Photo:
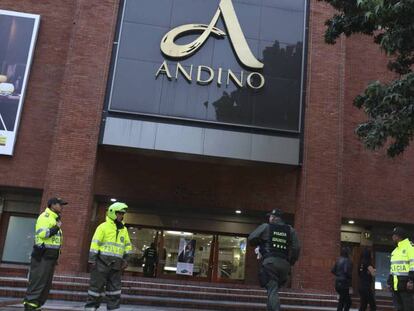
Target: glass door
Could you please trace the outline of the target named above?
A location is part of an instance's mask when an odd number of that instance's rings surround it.
[[[129,267],[125,270],[133,272],[138,272],[143,273],[143,265],[144,263],[142,258],[145,250],[150,247],[151,243],[154,243],[157,248],[158,233],[156,229],[146,228],[139,228],[130,226],[132,227],[128,227],[128,230],[132,246],[132,253],[129,258]]]
[[[30,263],[32,248],[34,242],[34,238],[36,218],[23,217],[15,216],[10,216],[6,236],[2,257],[2,262],[19,263]]]
[[[216,274],[217,280],[222,281],[238,280],[240,281],[244,280],[245,276],[246,254],[246,247],[247,239],[244,237],[227,236],[223,235],[219,235],[218,237],[217,276]]]
[[[160,252],[165,254],[165,264],[162,273],[168,276],[176,276],[185,275],[190,277],[203,278],[208,278],[210,274],[211,264],[210,266],[213,235],[198,233],[167,230],[163,232],[163,241],[164,249]]]
[[[375,254],[375,266],[376,270],[375,283],[375,289],[378,290],[387,290],[387,280],[390,273],[390,262],[391,252],[376,251]]]

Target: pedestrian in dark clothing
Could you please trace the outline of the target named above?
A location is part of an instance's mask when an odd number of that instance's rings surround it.
[[[154,277],[155,275],[155,267],[157,263],[158,257],[157,251],[154,243],[151,243],[150,247],[145,250],[142,258],[145,260],[144,263],[144,276],[149,277]]]
[[[359,311],[366,311],[368,304],[370,307],[370,311],[376,311],[375,293],[374,292],[373,286],[375,274],[375,269],[372,264],[371,250],[365,248],[362,253],[360,260],[358,273],[359,277],[359,284],[360,306]]]
[[[267,307],[267,311],[280,311],[279,288],[285,284],[288,278],[291,268],[299,258],[300,248],[299,241],[295,230],[290,226],[284,223],[282,219],[283,212],[277,208],[267,214],[269,222],[261,225],[257,228],[249,235],[248,240],[250,244],[255,247],[259,246],[260,259],[259,274],[259,281],[261,286],[267,289],[268,296]]]
[[[352,302],[349,292],[352,281],[352,263],[349,257],[349,250],[347,247],[343,247],[341,251],[341,255],[334,266],[331,271],[336,277],[335,282],[335,289],[339,295],[339,299],[337,309],[337,311],[349,311],[351,306]]]

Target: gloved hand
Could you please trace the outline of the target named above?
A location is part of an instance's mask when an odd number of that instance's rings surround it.
[[[55,235],[59,232],[60,228],[57,224],[56,226],[55,226],[50,229],[49,230],[49,236],[51,237]]]
[[[88,264],[89,271],[92,271],[96,266],[96,261],[89,261]]]
[[[128,262],[124,260],[121,267],[122,270],[126,269],[128,266]]]

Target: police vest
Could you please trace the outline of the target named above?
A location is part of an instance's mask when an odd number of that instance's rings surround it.
[[[289,225],[279,224],[268,224],[267,231],[268,229],[267,240],[263,241],[260,246],[260,252],[264,258],[271,257],[277,257],[282,258],[288,260],[289,254],[290,239],[291,229]]]
[[[146,251],[146,258],[147,262],[154,262],[156,258],[156,250],[152,248],[148,248]]]
[[[98,226],[92,239],[90,248],[89,261],[94,262],[98,257],[106,263],[108,264],[121,261],[127,257],[127,255],[132,253],[132,247],[129,236],[127,228],[125,226],[121,229],[118,229],[114,221],[106,216],[106,221]]]
[[[59,229],[56,234],[51,234],[51,229],[56,227],[59,215],[47,207],[44,212],[40,214],[36,222],[35,235],[35,244],[38,246],[43,246],[46,248],[59,250],[61,247],[63,239],[63,235],[61,230]]]
[[[414,276],[414,248],[411,244],[410,239],[406,239],[399,242],[397,246],[392,253],[391,258],[391,267],[390,271],[392,276],[392,283],[394,291],[406,290],[406,284],[409,278],[410,277]]]

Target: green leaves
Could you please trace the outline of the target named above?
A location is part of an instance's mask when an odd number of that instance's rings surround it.
[[[363,94],[356,97],[354,101],[354,105],[363,109],[370,119],[357,127],[356,132],[365,145],[370,149],[377,149],[387,144],[387,154],[392,157],[399,155],[403,152],[413,138],[414,130],[414,73],[411,73],[398,80],[396,80],[389,84],[382,84],[377,81],[369,85]]]
[[[357,127],[356,132],[368,149],[377,149],[387,145],[387,154],[392,157],[399,155],[405,150],[413,138],[414,128],[414,76],[412,69],[414,62],[414,0],[320,0],[331,4],[338,12],[326,22],[325,42],[332,44],[343,34],[347,36],[357,33],[373,36],[374,42],[391,57],[388,63],[388,69],[400,75],[400,78],[389,84],[382,84],[378,81],[370,84],[363,93],[355,98],[354,105],[363,110],[368,115],[368,120]]]

